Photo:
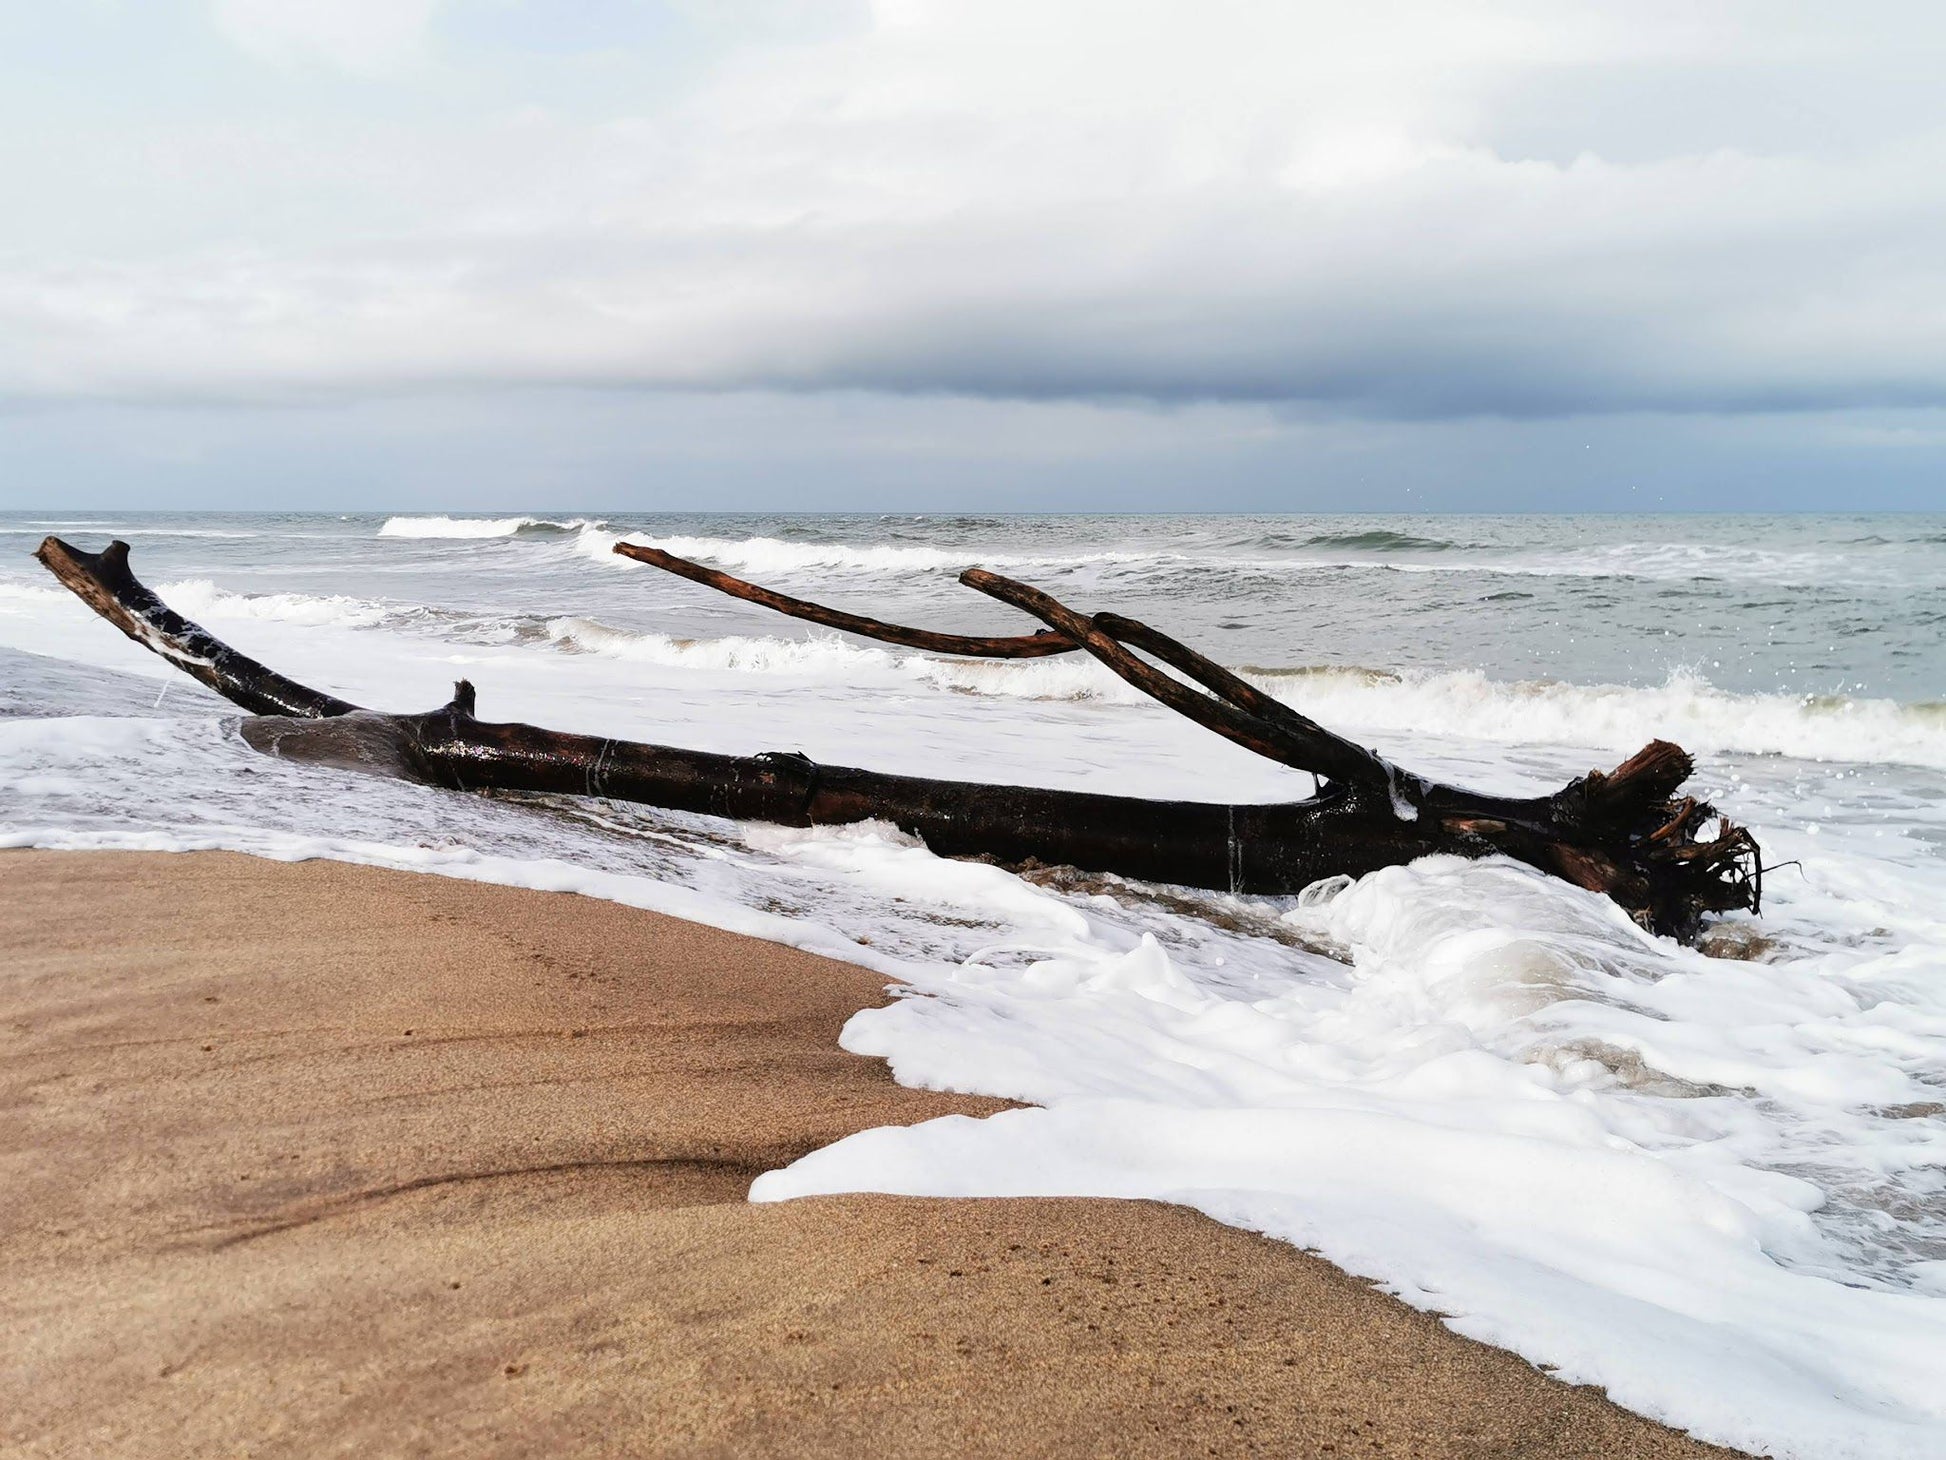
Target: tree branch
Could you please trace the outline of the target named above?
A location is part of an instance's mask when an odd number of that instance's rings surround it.
[[[1258,754],[1327,779],[1390,793],[1395,783],[1393,769],[1375,754],[1326,730],[1176,640],[1134,620],[1111,614],[1083,616],[1037,588],[976,567],[961,574],[961,583],[1027,611],[1082,648],[1129,683],[1190,720]],[[1141,646],[1213,691],[1207,695],[1156,669],[1126,648],[1125,641]]]
[[[194,623],[174,612],[133,576],[128,566],[129,544],[116,540],[99,554],[87,553],[50,535],[34,555],[62,583],[135,642],[155,652],[213,690],[255,714],[320,717],[344,715],[357,708],[350,703],[305,687],[240,654]]]
[[[859,636],[933,653],[994,658],[1037,658],[1072,652],[1076,645],[1047,630],[1029,636],[989,637],[948,634],[893,624],[830,608],[771,590],[653,547],[621,542],[614,546],[615,553],[786,615]]]
[[[1311,799],[1262,805],[1170,801],[896,775],[817,763],[797,753],[738,757],[477,719],[472,686],[462,681],[449,704],[423,715],[385,715],[309,689],[249,659],[168,608],[129,572],[125,542],[93,555],[49,537],[36,555],[62,582],[124,633],[247,710],[243,738],[265,752],[466,790],[501,789],[606,797],[725,817],[807,827],[887,819],[943,855],[1061,863],[1138,878],[1246,893],[1294,893],[1326,876],[1361,874],[1434,854],[1509,856],[1607,896],[1653,930],[1693,938],[1706,913],[1760,906],[1760,860],[1754,839],[1693,798],[1674,799],[1691,766],[1680,748],[1657,741],[1610,774],[1591,772],[1550,796],[1509,799],[1421,781],[1306,720],[1164,635],[1111,614],[1085,618],[1036,589],[973,569],[963,581],[1043,617],[1070,646],[1078,645],[1172,708],[1263,755],[1335,778],[1336,784]],[[1123,637],[1211,688],[1207,695],[1136,657]]]

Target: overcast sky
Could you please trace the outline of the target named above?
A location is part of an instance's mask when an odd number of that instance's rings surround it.
[[[1103,0],[0,0],[0,506],[1065,508],[1408,509],[1946,508],[1946,7],[1927,3],[1392,3]]]

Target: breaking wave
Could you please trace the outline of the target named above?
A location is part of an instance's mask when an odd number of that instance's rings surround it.
[[[416,611],[344,595],[308,595],[295,593],[243,594],[222,589],[207,579],[192,579],[161,584],[156,592],[164,601],[186,617],[219,623],[243,620],[271,621],[318,628],[373,628]]]
[[[1317,534],[1306,538],[1302,545],[1311,548],[1349,549],[1382,552],[1408,551],[1439,552],[1463,548],[1470,545],[1444,539],[1426,538],[1388,530],[1371,530],[1358,532]]]
[[[1246,667],[1243,676],[1316,719],[1360,732],[1441,733],[1499,744],[1581,746],[1625,755],[1659,736],[1699,752],[1788,756],[1815,761],[1903,764],[1946,769],[1946,703],[1903,704],[1888,699],[1731,693],[1692,671],[1680,671],[1656,686],[1580,685],[1551,681],[1497,681],[1475,671],[1405,673],[1353,666]],[[923,686],[981,696],[1030,700],[1083,700],[1138,704],[1146,698],[1094,662],[1077,656],[1022,661],[958,660],[870,647],[828,634],[799,638],[744,636],[692,639],[617,629],[583,617],[549,620],[547,637],[558,648],[679,669]]]
[[[567,652],[597,654],[621,660],[685,669],[741,673],[848,678],[862,671],[897,672],[894,656],[826,635],[799,640],[760,636],[732,636],[704,639],[687,639],[663,634],[617,629],[585,617],[559,617],[547,622],[547,637],[554,647]]]
[[[703,559],[729,570],[753,574],[843,570],[882,573],[963,569],[982,557],[975,549],[958,552],[933,548],[884,545],[859,547],[836,543],[792,542],[766,537],[735,539],[679,536],[646,538],[631,533],[626,540],[653,546],[681,557]],[[613,554],[613,547],[623,536],[597,530],[582,533],[577,547],[591,557],[619,563],[630,562]]]
[[[973,565],[1073,564],[1112,561],[1141,561],[1157,555],[1135,552],[1035,556],[1001,555],[972,548],[955,550],[895,545],[854,546],[840,543],[790,542],[762,536],[737,539],[686,536],[648,537],[638,534],[623,535],[592,528],[581,533],[576,549],[590,558],[629,567],[641,566],[612,553],[615,543],[624,540],[661,549],[678,556],[704,560],[726,570],[755,577],[836,571],[871,574],[923,572],[956,572]]]
[[[0,526],[0,534],[15,536],[41,536],[48,528],[83,529],[93,532],[107,532],[119,537],[150,537],[237,540],[252,539],[264,535],[256,532],[209,529],[129,527],[111,523],[75,522],[38,522],[23,526]]]
[[[1577,685],[1550,681],[1495,681],[1476,671],[1395,675],[1363,669],[1274,670],[1253,676],[1261,686],[1324,722],[1406,732],[1436,727],[1440,732],[1504,744],[1576,745],[1627,754],[1654,738],[1671,739],[1693,751],[1788,756],[1807,760],[1902,764],[1946,769],[1946,703],[1903,704],[1889,699],[1730,693],[1692,671],[1678,671],[1658,686]]]
[[[971,547],[953,549],[889,544],[855,545],[836,542],[792,542],[770,537],[725,538],[692,536],[651,537],[636,533],[618,534],[596,529],[582,532],[576,548],[590,558],[630,567],[640,566],[613,554],[614,544],[624,540],[661,549],[682,557],[702,560],[728,571],[756,578],[835,573],[886,575],[910,573],[955,573],[974,565],[997,569],[1061,569],[1126,564],[1167,572],[1191,564],[1202,570],[1307,571],[1358,564],[1331,559],[1295,557],[1241,558],[1227,551],[1138,548],[1047,553],[1009,553]],[[1415,541],[1390,533],[1351,535]],[[1337,541],[1341,550],[1350,539],[1318,539],[1314,542]]]
[[[519,536],[567,534],[601,526],[598,519],[571,519],[563,521],[525,516],[489,519],[442,516],[410,517],[396,516],[388,519],[379,530],[378,536],[402,538],[489,539]]]
[[[364,704],[422,708],[455,672],[479,680],[489,716],[726,753],[799,746],[823,762],[1209,801],[1266,799],[1307,789],[1256,757],[1227,754],[1080,654],[1017,662],[937,658],[774,620],[716,615],[585,563],[628,529],[758,580],[800,574],[808,593],[927,622],[967,560],[1008,567],[1086,606],[1122,605],[1212,645],[1267,692],[1428,774],[1489,790],[1547,789],[1664,735],[1704,754],[1701,787],[1792,871],[1769,880],[1763,919],[1726,918],[1699,951],[1648,938],[1605,900],[1508,862],[1428,859],[1273,900],[943,859],[881,824],[791,830],[578,799],[469,797],[257,755],[205,697],[170,694],[175,672],[118,637],[18,551],[0,557],[0,845],[219,847],[284,858],[327,856],[602,896],[788,942],[904,979],[908,996],[847,1025],[846,1048],[889,1058],[903,1081],[1047,1101],[1047,1108],[861,1136],[764,1180],[760,1196],[915,1180],[966,1194],[1165,1196],[1312,1248],[1575,1382],[1750,1450],[1804,1457],[1940,1455],[1946,1235],[1939,1208],[1946,930],[1939,883],[1946,732],[1940,665],[1938,517],[1803,525],[1794,520],[1278,519],[740,518],[396,518],[389,535],[474,538],[372,547],[383,517],[205,520],[263,533],[248,549],[152,539],[161,597],[278,668]],[[1547,681],[1544,665],[1597,666],[1626,685]],[[146,520],[102,515],[87,544]],[[1638,631],[1666,615],[1676,633],[1651,645]],[[1793,693],[1844,679],[1853,697]],[[1593,652],[1552,659],[1567,634]]]
[[[1568,554],[1530,553],[1382,530],[1317,535],[1297,540],[1278,536],[1227,546],[1161,548],[1138,546],[1059,552],[996,552],[990,549],[783,540],[773,537],[652,536],[637,532],[617,533],[593,522],[582,527],[574,547],[588,558],[626,567],[640,566],[612,553],[621,540],[657,548],[756,579],[834,573],[883,575],[956,572],[975,565],[998,569],[1066,569],[1125,564],[1170,573],[1188,564],[1200,572],[1283,575],[1360,569],[1379,572],[1680,582],[1706,580],[1812,585],[1829,582],[1840,568],[1854,578],[1874,572],[1826,553],[1766,551],[1712,544],[1628,543]]]
[[[1575,746],[1624,755],[1656,737],[1674,740],[1694,752],[1786,756],[1804,760],[1946,769],[1946,701],[1725,691],[1694,670],[1678,670],[1659,685],[1575,684],[1550,680],[1499,680],[1475,670],[1400,671],[1351,665],[1243,665],[1243,677],[1314,718],[1360,736],[1437,732],[1496,745]],[[590,617],[506,615],[488,618],[348,595],[233,593],[201,578],[162,583],[159,595],[186,616],[212,623],[273,622],[313,629],[380,630],[467,644],[493,643],[608,658],[682,672],[788,677],[804,681],[938,690],[997,699],[1143,704],[1145,696],[1080,654],[1023,661],[947,658],[875,646],[823,631],[804,636],[734,635],[691,638],[615,627]],[[32,614],[67,599],[53,586],[10,584],[0,590],[0,612]]]

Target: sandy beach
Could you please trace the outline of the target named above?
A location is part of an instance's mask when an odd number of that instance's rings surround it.
[[[0,1321],[0,1441],[11,1455],[686,1454],[1724,1456],[1469,1340],[1309,1255],[1166,1205],[1100,1201],[938,1201],[859,1196],[752,1207],[743,1198],[752,1177],[856,1129],[999,1109],[996,1102],[897,1087],[880,1063],[843,1054],[835,1039],[851,1012],[884,999],[883,979],[856,967],[590,899],[319,862],[284,865],[230,854],[0,853],[5,948]]]

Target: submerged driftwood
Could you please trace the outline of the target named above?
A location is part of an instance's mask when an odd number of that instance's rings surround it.
[[[1291,893],[1328,876],[1363,873],[1430,854],[1507,855],[1613,899],[1645,927],[1689,939],[1708,913],[1759,907],[1760,867],[1755,841],[1698,799],[1677,794],[1694,767],[1680,747],[1657,740],[1610,773],[1593,771],[1546,797],[1488,796],[1419,778],[1319,725],[1166,635],[1115,614],[1082,615],[1033,587],[975,568],[960,581],[1042,619],[1043,632],[1009,639],[948,635],[888,624],[788,597],[656,550],[623,543],[617,551],[752,602],[845,631],[934,652],[1020,658],[1082,650],[1170,708],[1246,748],[1319,777],[1318,794],[1298,802],[1236,805],[1156,800],[895,775],[815,763],[797,752],[738,757],[478,720],[473,685],[462,680],[448,705],[421,715],[380,714],[298,684],[242,655],[170,609],[131,574],[126,542],[89,554],[50,536],[35,554],[57,578],[124,633],[251,713],[241,731],[258,750],[375,771],[461,790],[501,789],[601,796],[738,819],[802,826],[888,820],[944,855],[1064,864],[1150,880],[1249,893]],[[1193,685],[1158,668],[1136,650],[1182,673]]]

